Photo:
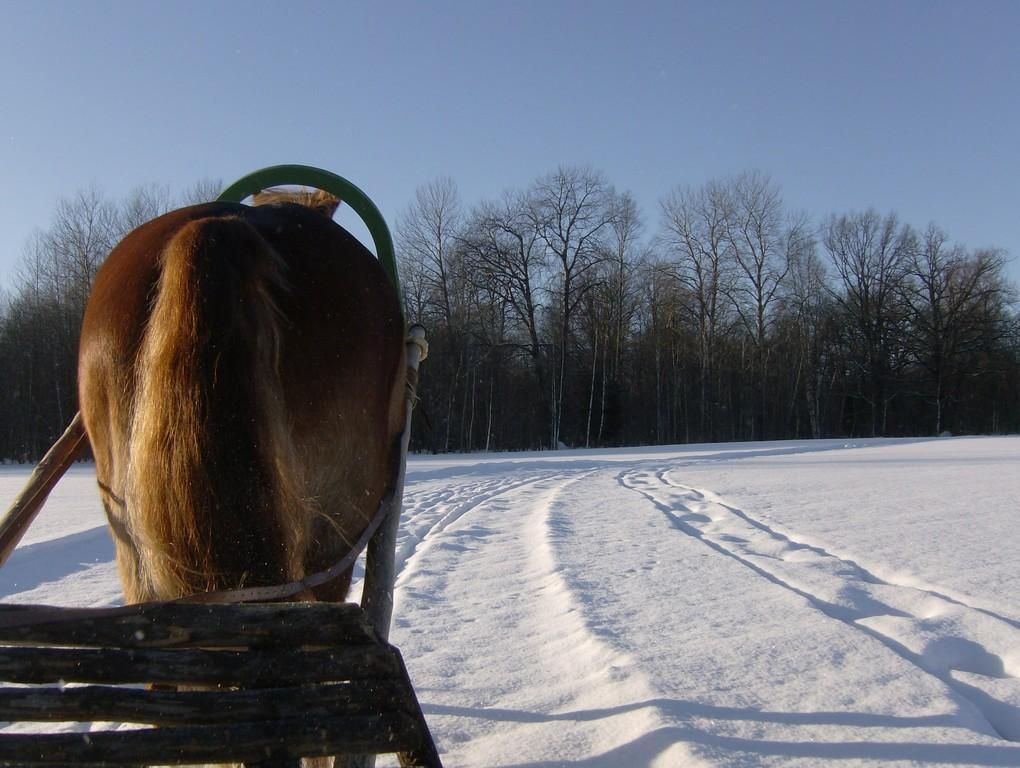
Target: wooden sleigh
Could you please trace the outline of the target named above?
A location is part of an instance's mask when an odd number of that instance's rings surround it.
[[[370,755],[395,752],[402,766],[442,766],[399,651],[387,642],[393,603],[395,541],[400,515],[414,384],[427,348],[423,329],[417,325],[408,331],[408,406],[396,483],[354,550],[332,569],[292,585],[223,596],[223,602],[178,601],[96,609],[0,604],[0,718],[18,726],[0,734],[0,765],[170,765],[231,762],[262,766],[299,766],[302,758],[346,754],[348,766],[371,765]],[[382,216],[366,195],[345,179],[320,169],[292,165],[271,167],[242,178],[223,192],[219,200],[237,202],[270,185],[293,184],[315,187],[339,196],[362,217],[375,241],[377,254],[394,285],[398,287],[391,237]],[[87,439],[78,415],[38,466],[0,524],[0,564],[8,558],[60,477],[80,453]],[[277,602],[348,567],[364,548],[367,557],[362,604]],[[46,722],[91,723],[90,730],[53,733],[29,724]],[[109,723],[134,724],[129,728],[110,729]],[[204,690],[175,690],[200,685]]]

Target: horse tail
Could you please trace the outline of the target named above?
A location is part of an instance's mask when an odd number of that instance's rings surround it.
[[[141,556],[139,579],[144,599],[167,599],[207,590],[280,583],[302,576],[300,562],[310,521],[290,437],[280,374],[281,319],[276,298],[285,295],[284,262],[254,228],[240,218],[206,218],[187,223],[169,241],[162,254],[162,267],[148,323],[138,354],[127,485],[129,526]]]

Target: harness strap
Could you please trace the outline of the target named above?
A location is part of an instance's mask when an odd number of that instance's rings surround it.
[[[204,592],[187,596],[171,602],[192,603],[251,603],[284,601],[311,589],[333,581],[352,567],[382,523],[394,509],[395,494],[392,490],[381,502],[377,511],[353,547],[342,559],[326,569],[307,576],[302,579],[279,585]]]

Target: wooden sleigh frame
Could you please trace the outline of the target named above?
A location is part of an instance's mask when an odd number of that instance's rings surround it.
[[[0,604],[0,680],[13,684],[0,686],[0,720],[15,722],[127,722],[160,727],[59,733],[0,733],[0,765],[160,765],[231,762],[263,766],[299,766],[301,758],[346,754],[348,766],[370,766],[372,754],[395,752],[402,766],[441,767],[441,762],[398,650],[387,642],[393,606],[395,544],[400,515],[414,391],[419,364],[428,352],[424,329],[416,325],[409,330],[407,350],[408,400],[399,467],[393,488],[360,546],[367,546],[365,580],[361,605],[289,602],[170,602],[97,609]],[[362,191],[341,176],[306,166],[286,165],[267,168],[240,179],[221,194],[220,200],[238,202],[267,187],[287,184],[315,187],[337,195],[361,216],[375,241],[377,256],[400,295],[391,236],[378,209]],[[61,476],[78,456],[88,440],[79,414],[39,464],[0,523],[0,565],[9,557]],[[198,684],[213,690],[173,690]]]

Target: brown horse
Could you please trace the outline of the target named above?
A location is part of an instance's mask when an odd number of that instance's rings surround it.
[[[128,602],[173,599],[198,592],[286,583],[327,568],[346,554],[377,509],[394,477],[405,413],[404,325],[397,296],[378,262],[356,239],[328,218],[339,202],[307,197],[301,205],[272,198],[268,205],[212,203],[176,210],[140,226],[122,240],[98,272],[84,318],[79,355],[79,394],[83,418],[94,452],[102,499],[114,534],[120,576]],[[300,597],[324,600],[343,600],[351,580],[347,575]]]

